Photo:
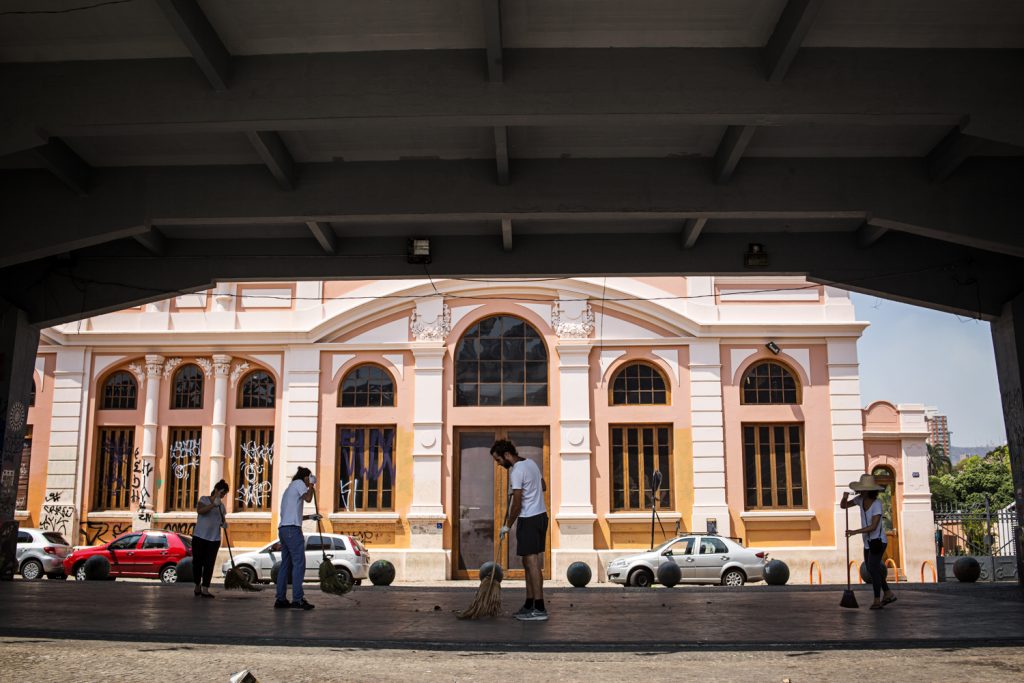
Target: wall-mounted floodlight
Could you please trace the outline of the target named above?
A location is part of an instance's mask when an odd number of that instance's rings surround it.
[[[407,261],[411,264],[427,264],[431,263],[430,246],[430,241],[427,239],[409,239],[407,251]]]
[[[749,243],[747,252],[744,256],[744,266],[748,268],[759,268],[768,266],[768,256],[762,244],[756,243]]]
[[[765,346],[772,354],[778,355],[781,350],[779,346],[773,341],[769,341]]]

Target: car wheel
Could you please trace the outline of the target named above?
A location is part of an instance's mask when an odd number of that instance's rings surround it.
[[[737,569],[730,569],[723,574],[721,582],[722,586],[742,586],[746,583],[746,578],[743,572]]]
[[[648,588],[652,586],[654,582],[654,575],[648,568],[637,568],[629,576],[628,584],[634,586],[642,588]]]
[[[176,564],[168,564],[161,569],[159,575],[161,582],[165,584],[172,584],[176,583],[178,579]]]
[[[73,573],[76,581],[86,581],[84,562],[81,562],[73,568]]]
[[[38,560],[30,559],[22,564],[21,571],[22,579],[32,581],[41,579],[43,575],[43,566]]]
[[[255,570],[251,567],[247,565],[238,565],[237,568],[246,581],[251,584],[255,584],[257,581],[257,576]]]
[[[344,583],[349,585],[353,584],[353,578],[352,574],[346,567],[334,565],[339,579]]]

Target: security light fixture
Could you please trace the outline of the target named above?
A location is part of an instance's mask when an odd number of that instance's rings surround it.
[[[773,341],[769,341],[765,346],[772,354],[778,355],[781,350],[779,346]]]
[[[430,246],[430,241],[427,239],[409,239],[408,243],[407,258],[409,264],[427,264],[431,263]]]
[[[756,243],[749,243],[747,252],[744,256],[744,266],[748,268],[760,268],[769,266],[768,257],[762,244]]]

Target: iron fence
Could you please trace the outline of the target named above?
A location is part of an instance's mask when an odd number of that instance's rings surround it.
[[[979,556],[1012,557],[1016,554],[1014,541],[1017,522],[1013,504],[1002,509],[992,510],[987,496],[983,503],[967,508],[959,508],[951,506],[941,506],[933,510],[936,529],[937,555],[958,556],[966,555]]]

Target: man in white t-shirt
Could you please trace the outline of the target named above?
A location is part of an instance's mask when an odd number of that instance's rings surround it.
[[[546,621],[548,617],[543,598],[543,564],[542,555],[545,551],[548,518],[544,497],[546,486],[540,469],[534,461],[519,456],[513,443],[507,440],[497,440],[489,451],[496,463],[509,471],[509,484],[511,496],[507,525],[502,527],[500,534],[502,539],[507,535],[511,526],[516,525],[517,554],[521,557],[526,575],[526,603],[513,617],[523,621]]]
[[[874,599],[871,609],[880,609],[885,605],[896,601],[896,596],[890,589],[886,579],[887,570],[884,565],[883,558],[888,540],[885,527],[883,506],[878,494],[886,488],[876,483],[872,474],[863,474],[859,480],[850,484],[850,488],[859,495],[849,500],[849,492],[844,492],[840,505],[844,509],[857,506],[861,514],[861,528],[848,530],[846,534],[847,538],[859,534],[864,535],[864,561],[872,580]]]
[[[313,487],[316,482],[316,478],[309,469],[300,466],[282,496],[279,514],[279,539],[281,543],[281,564],[277,579],[275,608],[295,608],[310,611],[314,606],[305,600],[302,585],[306,570],[305,555],[305,541],[301,526],[304,519],[313,519],[319,521],[323,517],[318,513],[302,516],[303,502],[310,502],[313,498]],[[289,581],[292,585],[292,603],[287,601],[287,592]]]

